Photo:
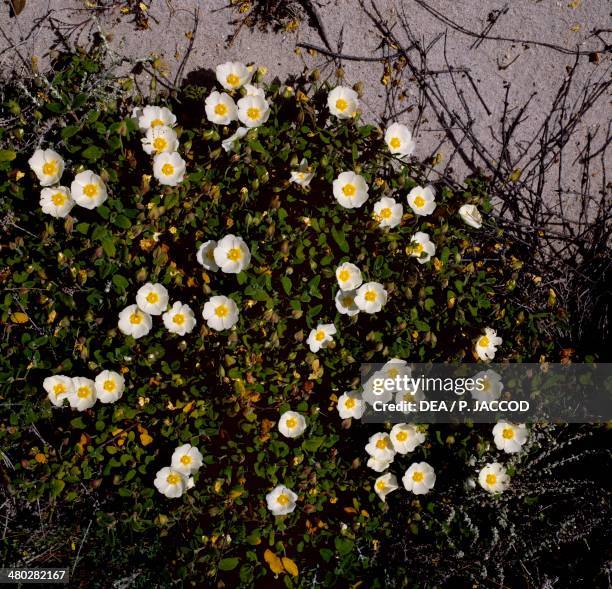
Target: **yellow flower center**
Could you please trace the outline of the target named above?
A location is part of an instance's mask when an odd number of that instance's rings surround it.
[[[222,304],[218,306],[215,310],[215,314],[219,317],[225,317],[229,314],[229,310],[227,306]]]
[[[490,341],[488,337],[486,336],[482,336],[479,340],[478,345],[481,347],[488,347],[490,343]]]
[[[348,398],[345,402],[345,406],[347,409],[351,409],[355,407],[356,403],[355,399],[353,398]]]
[[[150,125],[153,128],[158,126],[162,126],[164,125],[164,121],[158,118],[157,118],[153,120]]]
[[[160,152],[167,148],[168,143],[166,139],[162,137],[158,137],[154,140],[153,144],[153,148],[158,152]]]
[[[502,434],[503,438],[509,440],[513,439],[515,435],[513,428],[504,428]]]
[[[482,390],[485,391],[489,391],[491,387],[491,383],[490,383],[489,379],[485,378],[483,380],[482,386]]]
[[[238,76],[232,73],[226,77],[226,81],[229,86],[235,87],[239,85],[240,84],[240,80]]]
[[[249,109],[248,107],[247,114],[248,118],[254,121],[258,120],[261,116],[261,112],[259,108],[254,107],[250,107]]]
[[[277,503],[283,506],[287,505],[290,501],[289,497],[285,493],[281,493],[277,498]]]
[[[364,297],[367,302],[373,302],[376,300],[377,296],[375,291],[370,290],[365,293]]]
[[[393,148],[396,149],[400,147],[401,143],[400,139],[398,137],[394,137],[389,141],[389,145]]]
[[[350,273],[348,270],[344,269],[338,273],[338,277],[340,281],[344,282],[348,280],[350,277]]]
[[[349,183],[346,183],[342,188],[342,192],[343,192],[345,196],[350,197],[354,196],[356,192],[356,188],[353,184]]]
[[[341,98],[336,101],[336,107],[339,111],[343,112],[348,108],[348,104],[346,100],[345,100]]]
[[[187,465],[191,464],[192,460],[192,459],[189,455],[185,454],[186,455],[181,456],[180,461],[183,465]]]
[[[109,379],[105,381],[103,385],[103,389],[108,392],[112,392],[116,389],[116,385],[114,381]]]
[[[349,296],[348,296],[341,298],[341,302],[344,307],[351,307],[354,303],[354,298]]]
[[[214,111],[215,113],[220,116],[226,115],[228,111],[228,109],[226,105],[222,103],[219,103],[215,106]]]
[[[418,195],[414,200],[414,204],[417,208],[421,208],[422,207],[425,205],[425,200],[422,196]]]
[[[494,474],[487,474],[486,477],[485,482],[486,480],[486,484],[491,486],[496,484],[497,480],[497,476]]]
[[[50,175],[54,175],[57,171],[58,167],[57,166],[57,162],[54,160],[47,162],[42,167],[43,174],[50,176]]]
[[[322,330],[318,330],[315,336],[315,338],[317,341],[321,341],[325,339],[326,335],[326,333]]]
[[[421,255],[423,251],[423,245],[420,243],[414,243],[413,248],[413,252],[418,255]]]
[[[98,186],[95,184],[89,183],[91,184],[86,184],[83,188],[83,192],[87,197],[91,198],[95,197],[98,193]]]
[[[178,484],[180,480],[180,476],[177,474],[171,473],[173,474],[168,475],[166,480],[167,480],[167,484],[174,485]]]
[[[384,491],[386,489],[386,485],[384,481],[378,481],[376,484],[376,488],[380,491]]]
[[[241,259],[242,257],[242,253],[240,249],[238,248],[231,248],[227,253],[227,259],[231,260],[232,261],[237,261]]]
[[[385,436],[384,438],[380,438],[376,443],[376,447],[379,449],[385,449],[389,447],[389,441]]]
[[[174,316],[172,320],[175,324],[180,325],[184,324],[185,320],[185,318],[183,314],[179,313],[175,315]]]
[[[63,393],[66,392],[66,388],[63,384],[59,383],[60,384],[56,384],[53,388],[53,391],[56,396],[58,396]]]
[[[297,426],[297,420],[294,418],[289,418],[286,422],[286,426],[290,429],[292,429]]]
[[[417,482],[422,482],[424,478],[424,476],[423,472],[419,471],[415,471],[412,476],[413,481],[419,483]]]
[[[403,442],[407,440],[408,436],[408,433],[405,431],[401,431],[396,435],[396,439],[400,442]]]
[[[174,172],[174,167],[171,163],[167,163],[162,166],[161,170],[163,174],[167,176],[171,176]]]
[[[64,194],[60,192],[56,192],[58,193],[53,194],[51,198],[54,205],[58,206],[62,206],[65,202],[66,198]]]
[[[397,375],[398,377],[399,371],[397,368],[389,368],[387,372],[389,377],[392,378],[396,378]]]
[[[381,210],[380,213],[381,218],[385,219],[389,219],[392,215],[392,212],[390,208],[385,208]]]
[[[142,320],[142,316],[137,312],[131,314],[129,319],[131,324],[135,325],[140,324]]]
[[[80,398],[87,398],[90,394],[90,388],[86,386],[81,386],[77,391],[77,396]]]
[[[157,303],[159,300],[159,296],[154,292],[152,291],[147,294],[146,299],[148,303],[153,304]]]

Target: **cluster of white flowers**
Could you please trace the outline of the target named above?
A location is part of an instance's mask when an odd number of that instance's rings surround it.
[[[199,449],[189,444],[185,444],[176,448],[172,456],[170,467],[164,467],[157,472],[154,484],[158,491],[169,498],[178,498],[187,490],[194,486],[194,482],[192,476],[199,470],[203,463],[203,457]]]
[[[85,377],[70,377],[63,375],[56,375],[44,378],[43,387],[47,393],[49,399],[54,406],[62,407],[66,399],[69,403],[70,407],[82,411],[92,408],[98,399],[101,403],[113,403],[120,399],[125,389],[125,379],[121,374],[108,370],[104,370],[96,376],[95,381]]]
[[[207,119],[214,124],[226,126],[237,120],[244,126],[239,126],[235,133],[222,142],[223,149],[227,152],[234,151],[238,140],[244,137],[250,128],[258,127],[268,120],[270,113],[270,106],[262,89],[250,84],[254,72],[252,67],[248,67],[240,62],[228,62],[217,66],[216,71],[217,82],[228,92],[213,91],[205,100],[205,110]],[[239,91],[241,96],[236,102],[232,96]]]
[[[153,174],[160,184],[170,186],[176,186],[183,181],[186,168],[186,163],[178,152],[179,143],[177,134],[174,128],[176,124],[176,117],[167,107],[149,106],[134,109],[132,116],[137,119],[140,130],[145,134],[142,140],[143,149],[148,154],[153,156]]]
[[[60,180],[65,168],[65,163],[62,157],[52,149],[37,149],[28,162],[30,167],[40,181],[40,185],[44,187],[41,192],[39,203],[43,212],[57,218],[65,218],[76,204],[87,209],[94,209],[103,203],[108,197],[106,186],[101,178],[90,170],[82,171],[75,176],[70,188],[59,185]]]
[[[169,298],[167,289],[161,284],[146,283],[137,291],[136,303],[124,308],[119,314],[118,328],[123,333],[137,339],[148,334],[152,327],[152,317],[161,315],[165,326],[170,332],[181,336],[191,332],[197,323],[192,309],[187,305],[177,301],[168,310]]]

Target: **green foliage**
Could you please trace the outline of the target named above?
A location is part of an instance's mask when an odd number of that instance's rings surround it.
[[[82,553],[87,563],[106,542],[113,553],[123,540],[155,569],[153,550],[174,565],[171,573],[165,568],[149,582],[169,586],[170,576],[235,586],[271,582],[272,573],[263,551],[294,560],[299,574],[281,560],[285,587],[335,586],[337,579],[363,579],[376,556],[377,544],[389,534],[388,507],[372,491],[373,473],[361,465],[363,444],[372,431],[359,423],[341,423],[334,406],[336,397],[356,384],[360,363],[400,357],[412,360],[473,360],[473,342],[485,326],[494,326],[505,340],[500,356],[514,362],[538,359],[553,350],[539,323],[551,319],[549,310],[528,311],[533,277],[523,275],[518,252],[490,219],[480,232],[463,225],[456,211],[468,201],[487,213],[491,208],[484,180],[471,179],[466,192],[447,182],[439,182],[436,214],[421,219],[407,213],[401,226],[385,233],[371,216],[373,203],[386,194],[405,204],[406,192],[425,180],[423,167],[398,162],[388,154],[379,129],[359,123],[329,120],[323,105],[327,91],[285,93],[277,80],[265,88],[273,107],[268,123],[247,133],[236,153],[226,154],[219,143],[233,131],[207,123],[200,98],[212,88],[188,87],[167,100],[178,119],[181,150],[189,173],[177,188],[161,188],[152,176],[151,160],[142,150],[129,98],[106,89],[91,96],[78,92],[82,82],[101,68],[97,60],[82,54],[60,63],[50,88],[41,87],[39,108],[16,91],[2,105],[14,122],[0,131],[0,190],[5,244],[2,249],[0,316],[4,329],[0,367],[3,405],[10,408],[2,420],[0,443],[15,467],[4,472],[14,496],[26,502],[50,501],[95,519],[91,546]],[[37,137],[44,132],[43,143],[66,157],[63,184],[85,168],[101,175],[109,189],[109,200],[93,211],[75,207],[68,219],[56,220],[42,214],[38,205],[39,185],[27,165]],[[195,330],[184,338],[171,335],[157,321],[149,335],[136,341],[118,332],[117,317],[145,281],[164,283],[172,299],[191,305],[199,321]],[[91,377],[104,368],[123,372],[129,388],[116,405],[98,405],[83,413],[52,409],[40,384],[47,375],[58,373]],[[367,279],[384,283],[390,300],[381,313],[350,318],[335,311],[335,267],[346,260],[358,264]],[[152,481],[178,444],[197,444],[206,458],[193,489],[174,502],[155,492]],[[252,266],[238,276],[204,272],[195,259],[197,244],[229,233],[242,236],[252,249]],[[423,456],[450,454],[464,463],[481,449],[490,432],[458,431],[452,445],[446,432],[430,432]],[[359,210],[343,210],[332,197],[331,181],[345,169],[362,173],[370,187],[370,200]],[[203,303],[213,294],[224,294],[236,301],[242,313],[235,331],[216,333],[208,329],[200,316]],[[275,519],[265,507],[265,493],[281,482],[301,495],[295,513]],[[333,321],[338,329],[334,347],[313,356],[304,342],[311,327]],[[283,439],[274,425],[287,408],[302,412],[308,420],[308,430],[300,440]],[[409,515],[407,533],[418,534],[441,516],[435,494]],[[435,259],[422,266],[404,250],[418,230],[427,231],[438,248]],[[308,191],[289,182],[290,172],[305,156],[316,173]],[[378,577],[367,586],[383,587],[385,577]]]

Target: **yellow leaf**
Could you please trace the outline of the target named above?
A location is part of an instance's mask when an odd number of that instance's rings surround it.
[[[16,312],[11,315],[11,321],[14,323],[20,324],[25,323],[29,320],[28,315],[22,312]]]
[[[143,446],[146,446],[153,442],[153,438],[147,433],[141,433],[139,437],[140,437],[140,441]]]
[[[522,172],[520,169],[516,169],[511,173],[509,178],[511,182],[516,182],[520,179]]]
[[[292,575],[292,576],[297,577],[299,573],[298,568],[294,561],[286,557],[282,557],[282,563],[286,571]]]
[[[275,574],[279,574],[285,571],[281,560],[278,556],[268,549],[264,553],[264,560],[269,564],[271,571]]]

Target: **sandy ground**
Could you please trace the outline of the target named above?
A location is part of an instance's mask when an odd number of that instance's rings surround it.
[[[435,74],[448,108],[464,119],[470,119],[475,138],[494,155],[499,152],[500,123],[507,91],[511,112],[515,112],[532,97],[518,130],[509,169],[521,169],[527,159],[519,157],[537,138],[556,93],[575,59],[571,50],[594,51],[603,47],[606,32],[594,37],[594,30],[610,28],[610,4],[604,0],[518,0],[506,3],[499,0],[467,1],[431,0],[426,4],[416,0],[378,0],[377,5],[386,20],[397,23],[398,10],[406,14],[412,33],[426,45],[438,39],[428,52],[428,69],[436,71],[451,67],[468,70],[478,92],[466,75]],[[238,60],[267,66],[271,76],[281,76],[330,64],[327,57],[295,48],[300,41],[324,47],[319,31],[304,21],[296,32],[264,32],[243,26],[228,44],[238,25],[231,22],[240,16],[227,7],[227,0],[151,0],[148,30],[140,31],[117,8],[102,12],[94,22],[84,0],[27,0],[25,10],[17,18],[9,18],[7,6],[0,6],[0,71],[5,73],[20,63],[16,50],[27,60],[36,55],[43,69],[50,49],[58,42],[57,30],[68,36],[71,42],[86,45],[91,31],[103,30],[116,53],[135,59],[154,55],[161,58],[169,80],[174,80],[178,70],[184,75],[195,69],[210,68],[223,61]],[[380,35],[356,0],[319,0],[317,4],[321,23],[332,48],[353,56],[379,56]],[[384,73],[381,62],[344,61],[345,83],[363,82],[363,110],[365,118],[378,122],[396,118],[412,127],[417,119],[418,86],[406,74],[401,82],[407,96],[390,104],[385,86],[380,82]],[[604,140],[610,112],[610,96],[604,94],[572,133],[560,180],[554,168],[550,172],[550,182],[542,189],[547,201],[556,208],[560,187],[569,202],[581,181],[577,158],[590,132],[595,146]],[[416,157],[423,159],[439,154],[436,167],[445,170],[453,150],[433,113],[426,109],[418,129]],[[610,54],[601,53],[596,57],[580,56],[577,82],[568,99],[571,107],[580,103],[579,94],[589,80],[610,74]],[[604,165],[610,164],[609,151],[596,159],[589,171],[593,193],[601,192]],[[479,40],[444,19],[477,34],[495,20],[488,34],[509,40]],[[187,60],[180,69],[190,43],[188,35],[194,28],[194,8],[199,7],[199,22]],[[456,156],[450,163],[458,180],[470,171]],[[398,23],[395,29],[402,42],[407,41]],[[469,154],[473,152],[466,141],[463,145]],[[324,72],[333,72],[333,63]],[[433,15],[428,6],[441,14]],[[505,11],[496,19],[496,11]]]

